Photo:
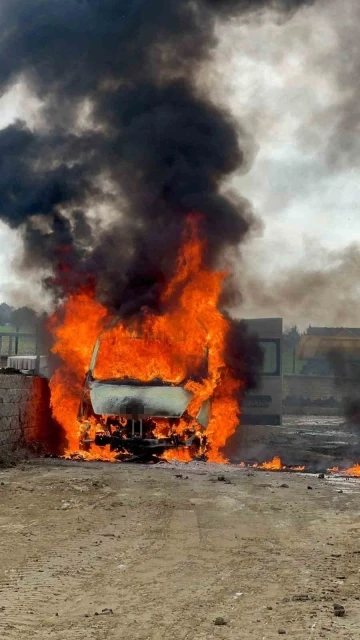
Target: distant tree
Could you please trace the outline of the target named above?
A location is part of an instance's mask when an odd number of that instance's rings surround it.
[[[13,310],[11,316],[11,322],[15,327],[22,328],[33,328],[36,320],[36,316],[35,312],[31,309],[25,306],[17,309]]]
[[[11,315],[13,310],[8,304],[4,303],[0,304],[0,325],[3,325],[8,323],[11,322]]]
[[[283,339],[284,349],[296,349],[301,337],[301,335],[298,330],[296,325],[292,327],[285,330],[283,335]]]

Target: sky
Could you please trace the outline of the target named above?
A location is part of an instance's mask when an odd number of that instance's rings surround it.
[[[358,278],[360,271],[359,245],[360,231],[360,144],[357,140],[360,123],[360,103],[357,86],[360,61],[358,34],[360,8],[355,0],[349,0],[340,7],[337,0],[320,0],[311,7],[305,7],[288,21],[275,21],[267,15],[233,21],[230,26],[218,25],[218,44],[211,63],[207,63],[199,77],[199,87],[206,87],[216,101],[230,109],[239,126],[239,136],[243,136],[249,159],[247,172],[233,177],[226,188],[239,192],[251,202],[260,223],[242,248],[235,264],[235,276],[241,284],[242,298],[232,309],[235,315],[244,317],[265,316],[282,316],[286,325],[359,325],[360,300]],[[0,222],[0,299],[13,304],[30,304],[39,309],[45,305],[37,275],[17,277],[11,264],[21,253],[21,238]],[[0,129],[19,118],[25,119],[30,127],[35,127],[41,103],[20,82],[0,98]]]
[[[20,233],[10,230],[0,219],[0,301],[16,306],[30,305],[40,312],[42,310],[44,299],[40,282],[40,278],[33,274],[29,275],[29,280],[22,275],[17,275],[13,265],[21,254],[22,246]],[[37,122],[37,114],[41,105],[39,101],[35,96],[31,95],[23,83],[19,82],[0,98],[0,129],[19,119],[25,120],[31,127],[35,127]],[[48,303],[46,296],[45,309]]]

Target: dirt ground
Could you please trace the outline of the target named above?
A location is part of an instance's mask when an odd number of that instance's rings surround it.
[[[49,461],[29,464],[0,472],[1,513],[0,590],[0,639],[28,638],[66,640],[148,640],[272,639],[284,635],[295,640],[326,638],[357,640],[360,636],[360,537],[359,502],[360,480],[332,479],[300,474],[255,472],[200,463],[147,466]],[[334,617],[334,603],[345,606],[345,617]],[[214,624],[221,617],[226,624]],[[228,482],[217,480],[222,474]]]

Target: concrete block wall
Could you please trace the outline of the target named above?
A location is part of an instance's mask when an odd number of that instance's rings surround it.
[[[15,448],[23,445],[27,442],[41,442],[48,427],[50,418],[49,397],[49,389],[47,380],[43,378],[18,374],[11,375],[5,374],[0,374],[0,447]]]

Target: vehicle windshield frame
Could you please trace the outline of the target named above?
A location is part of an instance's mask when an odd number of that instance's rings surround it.
[[[199,381],[208,377],[209,351],[208,346],[205,347],[203,362],[198,371],[196,371],[192,374],[185,377],[182,381],[177,383],[157,378],[147,381],[142,381],[138,379],[124,377],[122,378],[99,378],[95,377],[94,373],[96,366],[96,362],[99,352],[102,339],[106,332],[105,332],[100,335],[95,344],[90,363],[88,374],[93,382],[112,384],[132,385],[137,386],[162,386],[166,387],[173,386],[184,386],[187,382],[194,381]],[[134,340],[142,338],[134,337]]]

